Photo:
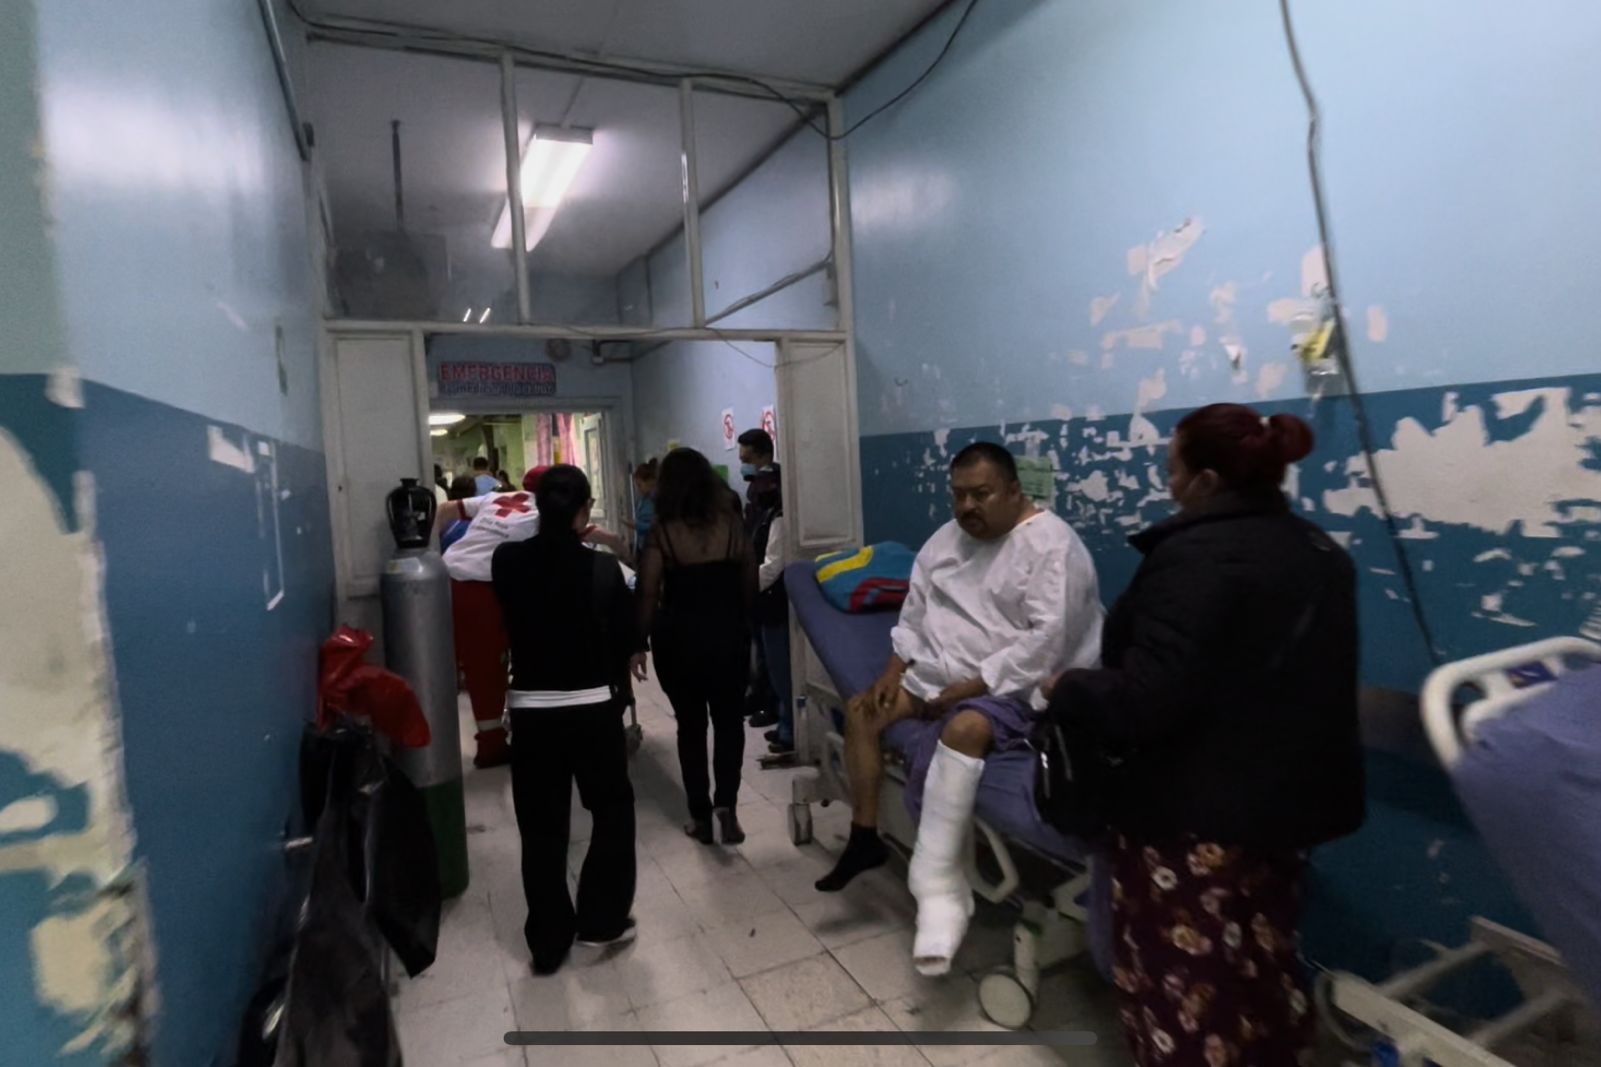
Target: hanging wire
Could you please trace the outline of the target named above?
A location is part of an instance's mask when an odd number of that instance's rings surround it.
[[[1308,112],[1307,161],[1322,258],[1333,319],[1330,346],[1344,376],[1361,447],[1376,502],[1396,554],[1411,613],[1431,661],[1437,666],[1445,661],[1423,606],[1417,578],[1379,469],[1371,424],[1363,395],[1358,384],[1347,341],[1330,229],[1326,207],[1320,154],[1321,138],[1321,112],[1300,53],[1288,0],[1278,0],[1288,51]]]

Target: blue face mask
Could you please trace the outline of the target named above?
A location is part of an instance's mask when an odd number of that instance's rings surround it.
[[[758,468],[753,464],[746,463],[741,465],[740,470],[742,478],[747,481],[753,480],[758,475]]]

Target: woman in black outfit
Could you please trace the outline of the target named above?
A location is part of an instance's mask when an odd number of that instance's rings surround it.
[[[513,678],[507,701],[511,719],[511,768],[515,814],[522,843],[522,875],[528,911],[525,934],[537,975],[559,970],[574,941],[595,947],[618,943],[633,937],[632,904],[636,877],[634,797],[629,777],[623,719],[628,669],[643,678],[643,645],[636,642],[634,603],[616,558],[585,547],[580,537],[588,530],[592,502],[588,478],[576,466],[558,465],[545,472],[536,493],[540,529],[533,539],[501,545],[492,558],[492,580],[510,643]],[[593,817],[593,831],[578,884],[576,913],[568,891],[567,858],[571,796],[575,780],[582,803]]]
[[[1113,833],[1115,981],[1123,997],[1122,1021],[1138,1064],[1168,1067],[1293,1067],[1308,1048],[1315,1027],[1297,951],[1301,885],[1310,847],[1356,831],[1364,817],[1363,766],[1357,715],[1357,629],[1354,568],[1346,553],[1321,530],[1294,515],[1280,489],[1288,464],[1309,455],[1314,436],[1303,420],[1283,414],[1267,420],[1243,405],[1212,405],[1181,420],[1170,448],[1168,480],[1180,513],[1132,538],[1146,559],[1107,621],[1101,669],[1067,672],[1052,686],[1050,715],[1107,769],[1103,805]]]
[[[679,448],[663,458],[656,493],[656,519],[647,540],[639,575],[639,633],[652,643],[657,673],[677,719],[679,761],[691,819],[685,831],[706,845],[714,842],[713,815],[726,845],[745,840],[735,812],[744,752],[743,699],[751,638],[749,624],[757,584],[757,565],[742,526],[737,500],[700,452]],[[709,719],[714,738],[715,796],[709,780],[706,736]]]

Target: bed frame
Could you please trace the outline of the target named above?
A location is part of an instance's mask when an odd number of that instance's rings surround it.
[[[1013,963],[992,970],[980,980],[978,993],[981,1009],[992,1022],[1011,1029],[1026,1027],[1035,1009],[1043,970],[1087,952],[1089,872],[1085,867],[1068,866],[1000,834],[977,817],[967,847],[967,872],[976,892],[987,901],[1019,907],[1022,913],[1013,930]],[[812,842],[812,805],[849,801],[848,780],[844,770],[844,739],[834,725],[834,713],[845,706],[799,624],[791,618],[792,669],[797,695],[795,708],[796,764],[809,769],[794,778],[788,824],[792,842],[798,846]],[[904,856],[909,856],[916,840],[916,827],[904,805],[905,771],[898,757],[886,755],[886,781],[880,797],[880,834]],[[1039,860],[1064,879],[1042,892],[1025,887],[1016,862],[1020,851]],[[981,859],[990,860],[995,872],[986,874]]]
[[[1440,951],[1436,958],[1375,985],[1348,973],[1335,972],[1329,979],[1334,1007],[1372,1032],[1368,1039],[1341,1035],[1352,1048],[1365,1047],[1373,1062],[1399,1067],[1514,1067],[1494,1050],[1541,1024],[1557,1024],[1584,1047],[1601,1047],[1601,1024],[1591,1015],[1586,998],[1568,974],[1556,950],[1544,942],[1474,916],[1466,944]],[[1449,664],[1431,673],[1422,693],[1422,716],[1431,743],[1446,770],[1452,769],[1483,723],[1510,711],[1571,669],[1571,660],[1601,662],[1601,644],[1575,637],[1559,637]],[[1524,1001],[1506,1014],[1462,1033],[1441,1024],[1427,1001],[1428,992],[1447,977],[1488,958],[1498,961],[1512,974]],[[1467,686],[1480,694],[1458,712],[1454,698]]]

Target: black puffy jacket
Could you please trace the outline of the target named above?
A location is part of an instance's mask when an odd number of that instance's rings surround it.
[[[1354,832],[1364,819],[1363,758],[1358,725],[1358,642],[1354,568],[1347,554],[1317,527],[1291,514],[1286,499],[1276,493],[1264,498],[1226,497],[1145,530],[1130,540],[1146,556],[1137,574],[1109,616],[1103,636],[1103,669],[1068,672],[1052,694],[1050,714],[1123,764],[1112,777],[1104,807],[1114,828],[1144,839],[1191,833],[1209,841],[1274,848],[1304,848]]]

